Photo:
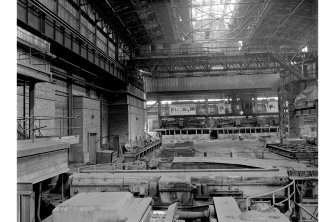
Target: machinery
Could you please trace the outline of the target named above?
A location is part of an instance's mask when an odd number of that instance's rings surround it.
[[[165,209],[170,205],[178,202],[180,209],[191,209],[195,210],[201,206],[207,207],[215,202],[215,198],[225,198],[230,197],[234,199],[240,211],[233,216],[236,217],[245,211],[252,209],[254,204],[259,203],[265,203],[270,206],[278,207],[282,213],[289,211],[293,203],[300,204],[307,204],[310,208],[313,201],[314,206],[317,201],[317,187],[318,182],[317,169],[313,167],[308,167],[304,164],[296,162],[279,162],[274,164],[273,160],[263,159],[256,159],[238,158],[226,159],[210,157],[196,158],[198,157],[175,157],[170,168],[164,170],[160,169],[148,170],[114,170],[113,167],[100,169],[96,167],[91,169],[87,168],[73,175],[70,190],[71,196],[87,192],[122,192],[127,191],[132,193],[136,197],[151,197],[153,201],[153,207],[160,209]],[[277,219],[273,221],[286,221]]]
[[[270,116],[248,117],[250,118],[242,117],[207,117],[209,118],[201,117],[189,117],[185,116],[181,117],[176,116],[174,117],[171,116],[167,117],[162,117],[161,122],[161,129],[173,129],[196,128],[214,128],[237,127],[246,127],[269,126],[278,126],[278,116]]]

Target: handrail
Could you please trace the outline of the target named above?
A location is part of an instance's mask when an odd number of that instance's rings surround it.
[[[50,43],[47,41],[25,30],[20,27],[17,27],[17,38],[18,38],[23,41],[32,46],[36,47],[44,52],[50,53]]]
[[[77,116],[69,117],[65,117],[49,116],[39,116],[23,117],[18,117],[17,120],[33,119],[38,120],[44,120],[59,119],[74,119],[79,117],[79,115],[75,115]]]
[[[290,202],[292,195],[295,199],[296,188],[295,190],[295,180],[292,181],[292,182],[287,185],[276,190],[261,194],[252,196],[246,198],[246,209],[248,212],[249,203],[250,199],[252,199],[266,196],[271,194],[272,196],[272,205],[274,206],[277,204],[281,204],[285,202],[286,201],[288,201],[289,208],[290,206]],[[277,203],[275,203],[275,193],[285,189],[287,188],[288,189],[288,193],[287,198]],[[292,186],[293,184],[293,192],[291,193],[290,187]]]
[[[295,202],[294,200],[294,204],[304,211],[313,218],[318,221],[318,218],[316,217],[305,208],[300,204]],[[298,186],[295,186],[297,191],[299,195],[300,197],[301,195],[301,191],[300,191]]]
[[[59,130],[59,134],[54,136],[58,136],[60,138],[65,131],[66,130],[80,129],[80,127],[71,127],[67,126],[64,124],[62,124],[62,121],[67,120],[75,119],[79,117],[79,115],[76,116],[68,117],[43,116],[38,116],[22,117],[18,117],[17,120],[18,125],[17,126],[18,139],[32,139],[33,142],[35,138],[35,132],[37,131],[39,132],[39,136],[43,136],[41,130],[42,129],[44,130],[42,131],[51,130]],[[57,120],[61,121],[59,122],[61,127],[56,127],[45,129],[49,126],[41,126],[41,121],[52,121],[52,120],[56,121]],[[24,126],[21,125],[21,122],[24,122]],[[38,122],[37,126],[35,123]],[[28,125],[26,123],[27,121]]]
[[[317,221],[318,221],[318,218],[311,213],[305,208],[300,204],[295,202],[293,203],[298,206],[298,207],[304,211],[310,216]]]

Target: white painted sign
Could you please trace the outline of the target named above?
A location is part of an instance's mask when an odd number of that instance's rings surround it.
[[[177,104],[179,105],[174,104],[169,106],[169,112],[171,116],[176,115],[196,115],[196,105],[194,104]]]
[[[267,113],[277,113],[278,111],[278,101],[276,100],[270,100],[267,102],[266,109]]]
[[[221,114],[226,114],[231,113],[231,104],[223,103],[218,103],[218,113]]]

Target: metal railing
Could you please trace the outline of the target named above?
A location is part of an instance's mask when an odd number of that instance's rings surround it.
[[[21,41],[30,46],[33,46],[37,48],[43,52],[45,52],[49,53],[50,51],[50,43],[44,40],[29,32],[19,27],[17,27],[17,38]]]
[[[303,222],[313,222],[318,221],[318,216],[316,212],[317,211],[317,207],[316,206],[316,210],[312,213],[302,206],[301,204],[297,203],[294,202],[296,206],[298,206],[300,210],[301,210],[309,215],[311,218],[308,219],[304,218],[300,218],[300,220],[298,221]],[[302,215],[304,214],[300,213],[300,217],[302,217]]]
[[[307,209],[300,203],[294,202],[295,206],[297,206],[299,209],[299,217],[300,217],[299,221],[302,222],[314,222],[318,221],[318,208],[316,205],[314,212],[312,213]],[[296,185],[296,189],[298,194],[299,194],[299,202],[301,202],[301,198],[303,195],[301,189],[300,191],[298,185]],[[304,215],[305,212],[311,218],[306,218]]]
[[[82,128],[69,126],[73,119],[78,118],[80,116],[69,117],[65,117],[43,116],[34,116],[30,117],[21,117],[17,118],[17,140],[25,140],[30,139],[34,141],[36,137],[58,137],[70,135],[76,135],[80,132],[77,131]],[[58,121],[58,127],[52,127],[56,125]]]
[[[17,60],[18,64],[25,65],[29,65],[42,71],[50,72],[50,64],[47,60],[46,58],[46,54],[51,55],[50,52],[50,43],[25,30],[19,27],[17,27],[17,36],[18,42],[19,42],[26,46],[27,49],[23,50],[18,48],[17,53]]]
[[[23,65],[26,65],[37,66],[39,70],[51,72],[50,71],[50,64],[46,59],[46,57],[44,53],[36,53],[32,52],[31,47],[29,47],[29,52],[25,52],[21,50],[19,51],[18,49],[17,54],[17,62]],[[42,58],[42,59],[35,56],[33,55],[35,54],[39,54]],[[43,67],[45,68],[41,68],[41,66]]]
[[[248,211],[249,205],[249,201],[250,203],[251,199],[260,198],[271,195],[272,201],[272,206],[274,206],[282,204],[286,202],[287,200],[289,209],[290,209],[291,205],[291,199],[293,196],[293,202],[295,202],[295,192],[296,194],[295,180],[292,181],[292,182],[285,186],[276,190],[261,194],[252,196],[246,198],[246,211]],[[287,198],[277,203],[276,204],[276,199],[275,195],[276,193],[281,191],[286,190],[287,188]],[[293,186],[293,190],[291,190],[292,188]]]

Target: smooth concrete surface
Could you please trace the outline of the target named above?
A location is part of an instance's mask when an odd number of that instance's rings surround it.
[[[262,143],[255,139],[251,139],[249,140],[245,140],[241,141],[237,140],[222,140],[200,141],[194,141],[194,145],[197,151],[195,156],[204,156],[205,151],[208,157],[230,157],[231,153],[233,153],[233,157],[250,158],[254,159],[257,158],[257,153],[262,153],[260,152],[265,151],[264,146]],[[275,154],[268,152],[264,152],[264,157],[270,159],[288,159]]]
[[[17,158],[17,182],[23,182],[36,183],[58,175],[63,173],[69,171],[68,164],[68,149],[60,149],[62,150],[57,150],[50,152],[45,152],[38,154],[20,157],[21,158]]]
[[[35,140],[34,142],[31,140],[18,140],[17,143],[17,158],[21,157],[39,154],[49,152],[65,149],[68,149],[71,145],[67,143],[50,140]]]
[[[297,170],[305,170],[309,169],[311,170],[315,168],[307,168],[304,164],[284,159],[280,160],[263,159],[247,158],[235,157],[237,158],[212,157],[175,157],[172,163],[213,163],[232,164],[243,165],[255,167],[263,169],[281,169],[285,170],[287,167],[291,167]]]
[[[74,196],[73,197],[57,206],[53,211],[53,222],[72,222],[76,221],[85,222],[118,221],[133,222],[138,222],[142,220],[143,216],[147,213],[148,209],[151,210],[150,206],[152,198],[134,198],[132,194],[128,192],[91,192],[89,193],[80,193]]]
[[[218,218],[218,222],[222,222],[235,221],[239,218],[238,217],[241,213],[241,211],[238,206],[237,203],[233,197],[213,197],[214,204],[216,212],[217,218]]]

